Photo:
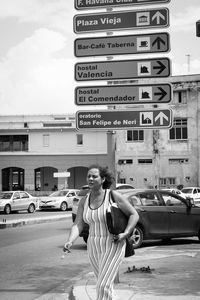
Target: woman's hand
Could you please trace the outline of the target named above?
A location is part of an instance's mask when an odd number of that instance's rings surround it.
[[[66,252],[70,252],[70,249],[72,245],[72,242],[67,242],[64,244],[63,251]]]
[[[127,233],[122,233],[118,235],[113,235],[113,242],[115,242],[116,243],[121,242],[127,238]]]

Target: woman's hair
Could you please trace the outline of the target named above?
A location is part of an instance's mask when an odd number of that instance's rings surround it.
[[[113,173],[107,168],[109,167],[101,167],[100,165],[96,164],[92,165],[88,168],[88,171],[94,168],[99,170],[100,177],[105,179],[105,181],[104,181],[102,186],[104,190],[105,189],[110,188],[110,187],[115,180],[114,177]]]

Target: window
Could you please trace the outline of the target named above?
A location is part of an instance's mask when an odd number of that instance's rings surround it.
[[[170,129],[170,140],[186,140],[188,137],[187,123],[187,119],[175,119],[174,121],[173,128]]]
[[[83,145],[83,134],[77,134],[77,145]]]
[[[185,90],[180,90],[182,91],[178,91],[174,92],[174,102],[180,104],[186,104],[187,102],[187,94]]]
[[[162,195],[165,203],[167,207],[168,206],[184,206],[184,203],[175,196],[173,196],[163,193]]]
[[[43,147],[49,147],[49,134],[43,134]]]
[[[127,140],[128,142],[133,141],[144,141],[144,131],[142,130],[128,130],[127,133]]]
[[[126,183],[126,179],[124,178],[119,178],[119,183],[125,184]]]
[[[0,135],[0,150],[1,152],[6,151],[28,151],[28,135]]]
[[[152,164],[152,159],[138,159],[138,164]]]
[[[160,187],[173,186],[177,185],[176,184],[176,178],[172,177],[167,177],[165,178],[159,178],[159,183]]]
[[[189,161],[189,159],[187,158],[179,158],[175,159],[169,159],[169,164],[182,164],[190,162]]]
[[[132,164],[133,162],[133,160],[131,159],[119,159],[118,162],[119,165],[126,164]]]
[[[154,192],[143,192],[145,193],[140,193],[139,196],[142,203],[142,205],[147,206],[158,206],[162,205],[162,204],[159,199],[156,193]]]

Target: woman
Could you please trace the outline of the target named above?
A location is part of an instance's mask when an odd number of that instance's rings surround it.
[[[133,230],[139,218],[137,211],[117,192],[115,190],[113,193],[115,200],[118,204],[119,208],[129,217],[127,226],[124,232],[116,236],[114,236],[108,232],[106,221],[106,211],[109,204],[109,188],[113,181],[112,175],[107,168],[103,168],[97,165],[94,165],[89,168],[87,176],[87,180],[90,190],[89,194],[84,198],[80,202],[75,222],[71,229],[71,231],[67,242],[64,246],[64,249],[69,249],[82,231],[84,222],[89,223],[89,235],[87,243],[88,255],[97,280],[96,288],[97,292],[97,300],[113,300],[113,284],[120,265],[124,257],[125,251],[125,240]]]

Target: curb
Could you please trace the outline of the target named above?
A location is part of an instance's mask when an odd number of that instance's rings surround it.
[[[0,225],[0,229],[10,228],[15,227],[27,225],[36,224],[44,223],[49,222],[57,221],[62,220],[67,218],[71,218],[71,216],[70,215],[60,216],[42,217],[36,218],[24,220],[11,220],[7,222],[1,222]]]

